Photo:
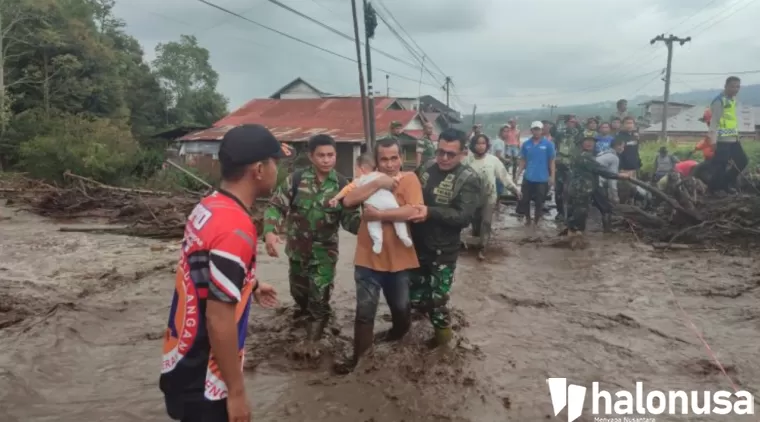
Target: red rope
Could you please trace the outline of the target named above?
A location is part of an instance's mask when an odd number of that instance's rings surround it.
[[[703,336],[692,320],[683,308],[675,295],[668,281],[668,288],[676,304],[687,323],[687,326],[692,329],[692,330],[704,346],[708,354],[719,368],[723,374],[729,381],[735,392],[740,391],[736,384],[727,372]]]

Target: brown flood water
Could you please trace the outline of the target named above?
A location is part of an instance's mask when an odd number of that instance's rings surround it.
[[[567,420],[565,412],[554,418],[545,379],[558,376],[588,387],[596,380],[607,390],[632,389],[641,380],[647,390],[730,390],[732,386],[707,355],[704,348],[682,318],[668,288],[668,279],[678,299],[739,387],[756,394],[760,389],[760,363],[758,356],[760,273],[752,258],[719,256],[715,253],[658,253],[633,244],[625,237],[591,233],[591,247],[579,251],[551,248],[523,240],[536,234],[503,221],[485,263],[467,254],[460,259],[452,298],[461,345],[450,353],[430,352],[422,346],[432,330],[426,320],[419,320],[401,344],[380,346],[352,375],[341,377],[330,374],[331,355],[349,351],[354,304],[354,285],[351,266],[354,237],[344,233],[333,304],[336,314],[332,335],[325,341],[328,352],[319,367],[313,367],[288,359],[287,350],[303,333],[290,327],[290,309],[253,311],[251,319],[246,383],[257,421],[311,422],[512,421]],[[97,234],[59,232],[55,223],[1,206],[0,237],[0,421],[167,421],[157,381],[160,365],[160,341],[167,315],[179,243]],[[260,254],[259,277],[278,287],[284,307],[292,303],[288,293],[286,262]],[[712,416],[700,420],[757,420],[749,416]],[[388,327],[386,307],[380,309],[376,331]],[[690,417],[659,415],[658,421],[686,421]],[[594,420],[587,411],[579,421]]]

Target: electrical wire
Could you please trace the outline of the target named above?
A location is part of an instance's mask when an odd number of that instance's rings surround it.
[[[581,93],[594,92],[604,90],[614,86],[623,85],[628,83],[656,73],[659,75],[662,70],[656,70],[654,71],[646,72],[622,81],[617,81],[602,85],[588,87],[577,89],[535,94],[526,94],[503,96],[498,96],[484,97],[478,94],[468,95],[459,94],[466,97],[469,96],[477,96],[483,98],[523,98],[546,97],[556,97],[560,95]]]
[[[207,0],[198,0],[198,1],[211,7],[244,20],[252,24],[278,34],[292,40],[310,47],[339,58],[356,63],[357,63],[357,60],[309,42],[255,21],[241,15]],[[402,79],[414,82],[419,82],[418,78],[409,77],[377,67],[373,68],[377,70]],[[438,86],[427,83],[423,83],[423,84],[437,88]]]
[[[379,5],[384,11],[409,39],[416,47],[420,51],[421,55],[427,57],[427,59],[440,74],[441,76],[446,77],[446,73],[433,61],[429,54],[424,51],[414,39],[405,29],[401,23],[397,20],[395,16],[385,4],[382,0],[376,0]]]
[[[324,23],[287,5],[284,4],[277,0],[269,0],[269,2],[275,5],[301,17],[327,30],[352,42],[355,42],[354,37]],[[371,50],[398,62],[414,68],[419,68],[416,64],[406,61],[400,59],[397,55],[393,55],[377,48],[371,45]],[[359,43],[366,48],[366,44],[360,40]]]
[[[438,85],[443,85],[429,69],[425,65],[425,61],[430,59],[425,56],[419,57],[416,52],[387,21],[380,12],[376,10],[376,14],[381,21],[386,25],[391,32],[401,43],[407,50],[419,63],[419,65]]]
[[[741,0],[736,0],[732,5],[722,11],[719,15],[724,15],[720,18],[714,19],[708,19],[699,24],[695,25],[686,32],[691,32],[696,30],[706,24],[710,24],[700,30],[702,33],[706,32],[711,28],[715,26],[724,21],[735,14],[756,2],[755,0],[747,0],[743,5]]]
[[[752,74],[756,74],[760,73],[760,70],[746,70],[748,71],[726,72],[714,72],[698,73],[700,72],[695,73],[691,72],[672,72],[676,75],[699,76],[708,76],[712,75],[714,76],[737,75]]]

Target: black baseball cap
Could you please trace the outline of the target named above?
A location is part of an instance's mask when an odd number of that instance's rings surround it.
[[[219,149],[218,158],[219,162],[222,167],[229,166],[235,166],[252,164],[272,158],[281,158],[285,156],[282,145],[268,129],[261,125],[255,124],[245,124],[233,128],[224,135]]]

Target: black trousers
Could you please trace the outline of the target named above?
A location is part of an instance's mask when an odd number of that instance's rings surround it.
[[[520,214],[530,218],[530,205],[532,201],[535,207],[534,218],[537,221],[543,214],[544,205],[548,191],[548,183],[544,182],[534,182],[523,180],[521,186],[522,200],[518,203],[516,211]]]
[[[180,398],[170,398],[166,397],[165,400],[167,412],[171,419],[183,422],[228,422],[227,401],[226,399],[215,401],[187,401]]]
[[[748,164],[748,159],[739,141],[734,142],[717,142],[714,157],[710,160],[712,169],[712,177],[709,185],[710,191],[715,192],[725,190],[735,185],[739,175]]]

